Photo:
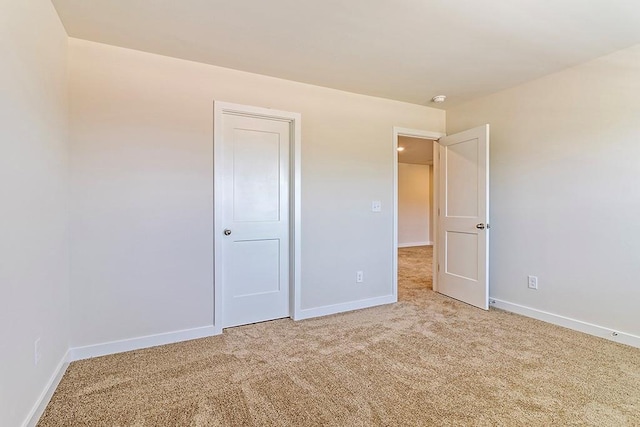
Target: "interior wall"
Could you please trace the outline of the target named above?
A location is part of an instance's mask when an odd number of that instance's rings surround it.
[[[0,422],[4,426],[20,426],[26,420],[34,405],[62,362],[68,347],[69,324],[68,189],[67,112],[67,36],[51,3],[47,0],[4,1],[0,1],[0,51],[2,55],[0,66],[0,84],[2,91],[0,98],[0,220],[0,280],[2,291],[0,298]],[[35,366],[34,341],[40,337],[40,362]]]
[[[392,291],[393,221],[393,125],[442,132],[445,125],[445,112],[436,109],[355,94],[79,40],[70,39],[71,98],[72,247],[72,346],[80,346],[211,325],[213,317],[212,177],[213,101],[217,100],[302,113],[302,309],[308,309],[390,295]],[[382,213],[371,213],[371,201],[382,201]],[[364,271],[365,283],[356,285],[355,272]]]
[[[490,288],[492,297],[635,335],[640,337],[640,288],[637,284],[640,271],[640,226],[637,219],[640,207],[640,145],[637,140],[640,133],[640,44],[538,80],[447,110],[447,131],[451,133],[487,123],[491,124],[490,185],[491,197]],[[527,289],[527,275],[539,276],[539,290]]]
[[[398,247],[417,246],[431,244],[429,229],[431,216],[430,191],[429,165],[398,163]]]

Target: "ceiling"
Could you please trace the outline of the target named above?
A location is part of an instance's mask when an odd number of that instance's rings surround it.
[[[404,150],[398,152],[398,163],[404,163],[425,165],[429,165],[433,164],[433,141],[427,139],[398,136],[398,147],[403,147]]]
[[[108,44],[358,93],[444,108],[531,80],[614,51],[640,43],[640,2],[632,0],[323,0],[52,0],[70,36]],[[444,105],[429,103],[432,96],[441,94],[449,95]]]

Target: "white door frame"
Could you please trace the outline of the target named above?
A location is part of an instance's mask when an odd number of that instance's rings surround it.
[[[398,127],[393,126],[393,157],[394,161],[393,168],[393,256],[392,264],[393,284],[393,296],[395,301],[397,301],[398,285],[398,153],[397,149],[399,136],[426,139],[436,141],[440,138],[447,135],[445,133]],[[433,290],[437,292],[437,273],[436,269],[437,261],[437,236],[431,236],[433,243],[433,265],[432,269],[433,281]],[[434,204],[432,212],[437,212],[438,207],[437,194],[437,158],[434,156],[433,169],[434,182],[433,185],[434,190],[433,201]],[[433,145],[437,148],[437,143]]]
[[[301,114],[264,108],[224,102],[214,101],[214,159],[214,305],[214,316],[213,321],[214,333],[218,334],[222,333],[223,315],[222,252],[223,231],[225,226],[222,221],[223,205],[217,201],[221,200],[223,184],[222,167],[222,140],[223,130],[221,125],[224,114],[230,114],[261,118],[267,118],[290,122],[290,221],[290,225],[289,300],[289,314],[294,320],[300,317],[301,254]]]

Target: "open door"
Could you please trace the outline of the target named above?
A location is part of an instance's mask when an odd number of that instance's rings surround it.
[[[438,292],[482,309],[488,310],[488,297],[489,225],[488,221],[489,205],[489,124],[439,139],[438,158],[439,173],[437,186],[439,206],[437,220],[438,263],[437,272]]]

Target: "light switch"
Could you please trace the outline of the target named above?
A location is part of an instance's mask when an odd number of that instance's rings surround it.
[[[381,205],[381,201],[372,201],[372,203],[371,208],[372,212],[381,212],[382,208]]]

